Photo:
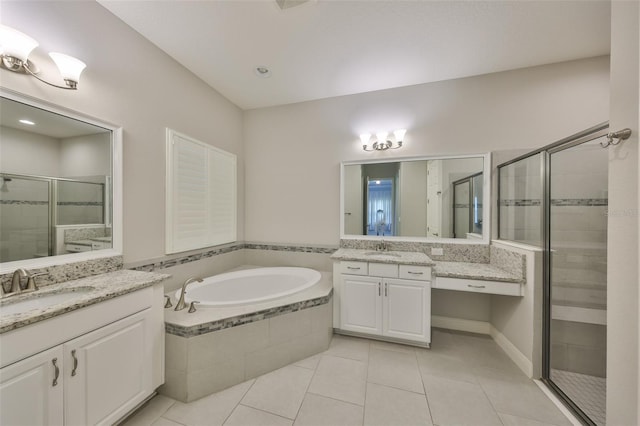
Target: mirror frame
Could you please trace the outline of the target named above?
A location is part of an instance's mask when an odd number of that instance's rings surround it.
[[[10,273],[18,268],[35,269],[71,263],[98,259],[115,256],[122,256],[123,252],[123,160],[122,151],[123,131],[121,127],[70,109],[2,87],[0,87],[0,96],[18,102],[48,111],[103,128],[111,131],[112,135],[111,159],[112,163],[112,247],[107,249],[29,259],[0,263],[0,274]]]
[[[489,245],[491,238],[491,208],[492,204],[491,195],[491,153],[482,153],[480,154],[448,155],[432,156],[404,157],[364,160],[346,161],[340,162],[340,238],[347,240],[380,240],[435,243],[458,244],[482,244]],[[345,166],[354,165],[388,163],[411,161],[440,160],[453,159],[462,159],[465,158],[483,158],[483,230],[482,239],[469,239],[422,237],[392,236],[378,237],[380,236],[345,234],[344,231],[345,222],[344,213],[345,204],[344,195],[344,182]]]

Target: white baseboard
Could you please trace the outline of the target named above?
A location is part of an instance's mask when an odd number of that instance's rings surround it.
[[[514,362],[529,378],[533,378],[533,366],[531,361],[506,337],[492,325],[490,325],[490,335],[494,340]]]
[[[490,335],[491,326],[489,322],[448,317],[432,315],[431,322],[432,327],[461,331]]]

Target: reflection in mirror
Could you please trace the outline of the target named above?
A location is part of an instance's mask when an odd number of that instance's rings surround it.
[[[469,156],[457,158],[426,158],[376,163],[345,163],[342,170],[343,210],[343,236],[448,238],[480,240],[485,238],[483,231],[484,212],[483,201],[487,195],[484,183],[488,156]]]
[[[0,101],[1,114],[0,129],[0,263],[102,249],[112,247],[112,131],[101,127],[3,97]]]

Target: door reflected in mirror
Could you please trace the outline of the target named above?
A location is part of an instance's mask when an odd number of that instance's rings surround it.
[[[9,262],[103,249],[112,247],[112,161],[113,143],[111,130],[10,99],[2,97],[0,101],[1,114],[0,125],[0,262]]]
[[[416,238],[448,238],[482,240],[485,236],[483,228],[485,217],[483,201],[488,195],[484,184],[488,155],[453,158],[425,158],[404,160],[395,162],[365,163],[344,163],[342,168],[343,210],[343,236],[407,237]]]

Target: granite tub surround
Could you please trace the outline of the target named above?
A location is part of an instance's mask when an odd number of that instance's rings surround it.
[[[69,263],[41,268],[28,269],[29,274],[36,274],[43,273],[44,275],[37,277],[36,281],[39,288],[82,278],[111,272],[121,270],[123,266],[123,259],[121,255],[96,259]],[[0,283],[6,290],[10,289],[13,272],[0,275]]]
[[[461,262],[488,263],[490,258],[490,253],[489,246],[485,244],[464,244],[436,243],[384,240],[388,247],[388,251],[419,252],[426,254],[432,261]],[[340,239],[340,248],[358,249],[369,251],[374,251],[380,240],[348,239]],[[436,255],[431,252],[431,248],[443,248],[443,255]]]
[[[49,285],[35,292],[6,297],[0,301],[0,310],[13,304],[28,300],[44,297],[55,294],[71,293],[76,296],[45,308],[37,308],[18,313],[0,316],[0,334],[13,330],[95,304],[141,289],[152,286],[170,277],[166,274],[150,273],[127,270],[118,270],[60,283]]]
[[[223,308],[199,308],[195,313],[188,313],[186,309],[176,312],[171,308],[165,310],[165,355],[165,383],[158,392],[183,402],[189,402],[326,350],[329,345],[332,334],[332,278],[330,273],[321,273],[321,282],[309,289],[282,299],[253,305]]]
[[[413,251],[397,251],[393,250],[381,251],[363,249],[341,248],[334,253],[329,257],[334,260],[366,261],[370,262],[411,265],[430,266],[436,265],[433,260],[423,252]]]

